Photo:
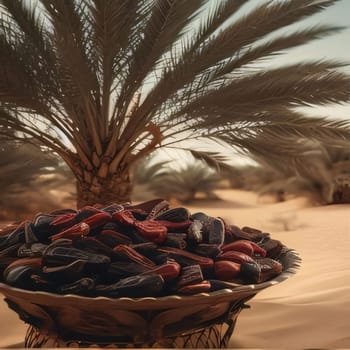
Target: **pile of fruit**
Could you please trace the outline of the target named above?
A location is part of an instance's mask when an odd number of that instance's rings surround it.
[[[163,296],[174,294],[187,295],[233,287],[236,285],[261,283],[274,277],[282,272],[282,266],[277,259],[285,247],[278,241],[270,238],[269,234],[247,227],[241,229],[236,226],[226,224],[222,219],[209,216],[201,212],[191,214],[188,209],[182,207],[170,208],[168,201],[161,199],[155,199],[137,205],[125,204],[114,204],[101,208],[88,206],[76,211],[71,209],[61,210],[46,214],[38,213],[32,221],[25,221],[18,225],[11,225],[0,231],[0,280],[8,285],[33,291],[37,290],[63,294],[77,294],[86,296],[129,297]]]

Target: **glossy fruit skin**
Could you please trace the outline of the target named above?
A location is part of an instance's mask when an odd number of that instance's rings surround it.
[[[239,251],[230,250],[225,252],[216,257],[216,260],[226,260],[241,264],[244,263],[253,263],[254,261],[254,259],[250,256],[244,253]]]
[[[212,259],[201,256],[198,255],[187,251],[175,248],[169,247],[159,247],[158,251],[166,253],[173,259],[177,261],[181,266],[187,266],[199,264],[203,271],[204,270],[208,270],[212,268],[214,264],[214,262]]]
[[[222,260],[220,261],[216,261],[214,264],[214,272],[216,279],[225,281],[229,281],[234,279],[238,277],[240,273],[241,269],[241,264],[226,260]]]
[[[181,294],[188,294],[186,295],[201,293],[205,293],[210,291],[211,289],[211,285],[209,281],[205,280],[197,284],[187,285],[179,289],[178,290],[177,292]]]
[[[282,272],[282,265],[277,261],[267,258],[278,256],[284,247],[280,241],[270,239],[269,235],[255,229],[247,228],[240,229],[233,226],[227,226],[221,218],[212,217],[200,212],[192,215],[183,207],[169,209],[169,203],[161,199],[157,199],[134,206],[127,204],[112,204],[105,208],[88,206],[77,211],[67,209],[44,214],[38,213],[32,221],[25,221],[0,232],[0,274],[7,268],[4,280],[11,284],[27,289],[87,295],[104,295],[112,297],[127,296],[161,296],[178,293],[188,295],[248,284],[261,283],[274,277]]]
[[[246,254],[249,256],[258,256],[265,257],[266,255],[266,251],[258,245],[256,243],[246,240],[239,240],[231,243],[227,244],[222,247],[222,251],[224,252],[232,250],[234,251],[238,251]]]
[[[137,230],[140,235],[147,240],[156,243],[162,243],[166,240],[167,236],[167,229],[164,225],[159,222],[152,220],[146,220],[144,221],[135,223],[134,226]]]
[[[179,264],[174,261],[170,260],[166,263],[158,266],[142,274],[145,274],[143,275],[154,274],[158,274],[162,276],[165,282],[166,281],[170,281],[175,279],[180,275],[181,267]]]

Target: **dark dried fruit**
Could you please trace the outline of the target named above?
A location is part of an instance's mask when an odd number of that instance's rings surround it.
[[[261,278],[261,270],[260,265],[255,262],[251,262],[253,263],[247,262],[249,263],[245,263],[241,264],[241,269],[239,277],[244,283],[249,283],[253,284],[255,283],[259,283],[259,282]]]
[[[96,239],[106,245],[112,248],[120,244],[124,244],[128,245],[132,243],[132,242],[131,238],[125,235],[120,233],[120,232],[109,229],[103,229],[100,233],[95,236]]]
[[[13,262],[5,269],[4,274],[4,279],[6,283],[15,287],[20,288],[35,290],[37,286],[37,284],[33,278],[32,280],[32,276],[37,274],[41,274],[41,258],[27,258],[23,259],[17,260]]]
[[[42,257],[43,261],[43,266],[50,267],[54,267],[67,265],[78,260],[84,262],[86,269],[92,272],[97,272],[106,269],[110,263],[110,258],[104,255],[92,253],[78,249],[65,246],[55,245],[49,245],[45,250]]]
[[[155,215],[160,214],[160,207],[162,212],[167,210],[169,207],[169,203],[165,200],[161,198],[157,198],[135,205],[129,205],[124,207],[127,209],[131,209],[131,210],[135,209],[139,209],[143,211],[148,215]]]
[[[155,216],[154,220],[163,220],[173,222],[184,222],[189,220],[190,218],[190,213],[187,208],[181,207],[177,207],[179,208],[173,208],[162,212]]]
[[[130,261],[135,262],[146,267],[153,268],[155,265],[152,261],[147,258],[139,253],[134,249],[133,248],[126,245],[118,245],[112,250],[114,251],[116,255],[118,260],[125,261]]]
[[[16,244],[25,242],[25,231],[24,226],[25,228],[25,224],[24,222],[21,224],[15,229],[12,232],[5,235],[1,235],[0,238],[0,249],[5,249],[10,247]]]
[[[85,295],[90,293],[94,290],[95,284],[95,280],[91,278],[85,277],[71,283],[63,285],[58,287],[57,291],[62,294],[76,294]]]
[[[192,248],[192,250],[195,254],[210,258],[214,259],[215,258],[220,255],[221,251],[221,250],[217,245],[213,244],[207,244],[204,243],[196,245]]]
[[[273,239],[268,238],[264,240],[260,245],[266,252],[266,257],[272,258],[275,259],[281,254],[283,247],[282,243],[280,241]]]
[[[259,230],[247,227],[240,229],[236,226],[227,224],[220,218],[209,216],[201,212],[191,215],[187,208],[181,207],[170,209],[167,200],[155,199],[135,205],[129,203],[113,204],[106,206],[86,206],[77,211],[69,209],[60,210],[47,214],[38,213],[33,220],[9,226],[0,232],[0,279],[16,287],[33,290],[41,290],[63,294],[72,293],[86,296],[133,297],[160,296],[175,293],[187,295],[233,287],[248,283],[260,283],[276,276],[282,271],[282,265],[272,258],[278,257],[284,247],[279,241],[270,239],[269,235]]]
[[[253,229],[254,230],[252,230],[247,227],[245,227],[246,231],[234,225],[226,225],[225,228],[225,244],[230,243],[237,240],[249,240],[255,242],[260,242],[267,234],[262,233],[262,231]]]
[[[201,231],[203,241],[210,244],[216,244],[220,247],[224,243],[225,235],[225,226],[223,221],[219,218],[212,217],[200,212],[194,214],[191,216],[192,220],[198,221],[202,224]]]
[[[17,254],[19,258],[34,257],[41,257],[43,252],[47,247],[47,245],[45,244],[39,243],[27,244],[28,243],[21,245],[18,250]]]
[[[203,281],[203,276],[201,268],[199,265],[190,265],[192,266],[187,266],[182,268],[181,270],[181,274],[177,283],[177,289],[187,285],[199,283]]]
[[[135,275],[138,275],[147,272],[151,270],[151,268],[139,263],[131,261],[117,261],[119,262],[115,262],[111,263],[106,272],[103,276],[103,279],[108,283],[113,283],[121,279]]]
[[[167,237],[163,243],[166,246],[172,247],[184,250],[187,246],[187,244],[186,240],[187,236],[186,234],[178,233],[169,233],[168,232]]]
[[[116,259],[116,255],[112,248],[93,237],[83,237],[85,238],[80,238],[72,241],[74,248],[88,252],[96,254],[104,255],[110,258],[111,260]]]
[[[272,278],[276,277],[278,275],[282,272],[283,268],[282,264],[275,260],[271,258],[257,258],[256,261],[261,271],[259,279],[257,283],[261,283],[271,279]]]
[[[130,277],[123,279],[116,283],[111,285],[100,285],[96,286],[95,291],[97,295],[102,295],[110,297],[134,297],[132,298],[151,296],[158,296],[161,292],[165,283],[163,279],[160,275],[154,274],[152,275],[139,275]]]
[[[178,262],[181,266],[185,266],[198,265],[203,269],[206,270],[212,268],[214,263],[212,259],[204,257],[185,251],[176,248],[166,247],[160,247],[159,251],[167,253],[172,258]]]

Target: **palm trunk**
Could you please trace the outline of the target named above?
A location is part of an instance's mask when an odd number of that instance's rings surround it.
[[[333,204],[345,204],[350,203],[350,186],[346,184],[342,185],[344,186],[339,186],[337,190],[334,192],[333,197]]]
[[[85,172],[84,177],[84,181],[77,181],[77,209],[87,205],[93,205],[97,204],[101,205],[105,205],[113,203],[121,203],[130,202],[131,198],[132,186],[129,173],[124,171],[122,175],[117,173],[115,174],[109,174],[104,179],[92,173]]]

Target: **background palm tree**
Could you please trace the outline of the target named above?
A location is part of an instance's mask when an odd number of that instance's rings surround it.
[[[331,145],[322,144],[309,141],[305,146],[308,150],[302,153],[297,161],[291,166],[285,163],[274,162],[267,157],[258,157],[254,159],[262,165],[256,167],[246,168],[242,170],[242,176],[245,179],[244,188],[253,190],[260,193],[260,195],[269,194],[274,194],[282,199],[285,194],[300,195],[304,195],[321,204],[344,203],[350,203],[350,148],[338,148]]]
[[[23,218],[32,216],[33,212],[44,211],[56,208],[73,201],[67,192],[67,183],[72,183],[72,175],[68,168],[62,162],[58,157],[33,145],[25,145],[20,142],[0,138],[0,186],[1,190],[0,203],[0,219],[7,220]]]
[[[44,145],[59,154],[71,169],[78,183],[78,205],[129,200],[131,195],[130,169],[141,159],[161,147],[185,149],[196,157],[205,159],[211,163],[221,163],[220,154],[197,151],[192,141],[208,141],[255,154],[266,154],[277,159],[296,155],[301,148],[293,138],[300,135],[325,141],[349,139],[349,129],[346,123],[307,118],[293,109],[298,106],[348,101],[350,97],[350,77],[337,69],[343,66],[342,62],[318,61],[297,63],[268,70],[257,70],[256,63],[291,48],[335,32],[342,28],[322,25],[269,37],[271,33],[302,20],[332,5],[336,0],[305,0],[263,1],[249,13],[239,16],[241,7],[249,1],[243,0],[211,1],[199,0],[46,0],[37,1],[1,0],[0,53],[0,122],[2,135],[11,133],[12,137]]]
[[[152,180],[149,184],[149,189],[156,195],[170,200],[175,199],[180,202],[187,203],[191,202],[198,198],[211,199],[218,199],[218,198],[214,191],[218,189],[222,188],[223,184],[218,173],[199,160],[195,162],[174,168],[169,167],[157,177]]]
[[[132,170],[132,179],[133,189],[131,199],[138,201],[145,201],[149,199],[154,193],[153,189],[156,183],[161,183],[164,178],[168,173],[167,165],[171,162],[167,160],[161,161],[152,155],[144,158],[139,161]]]

